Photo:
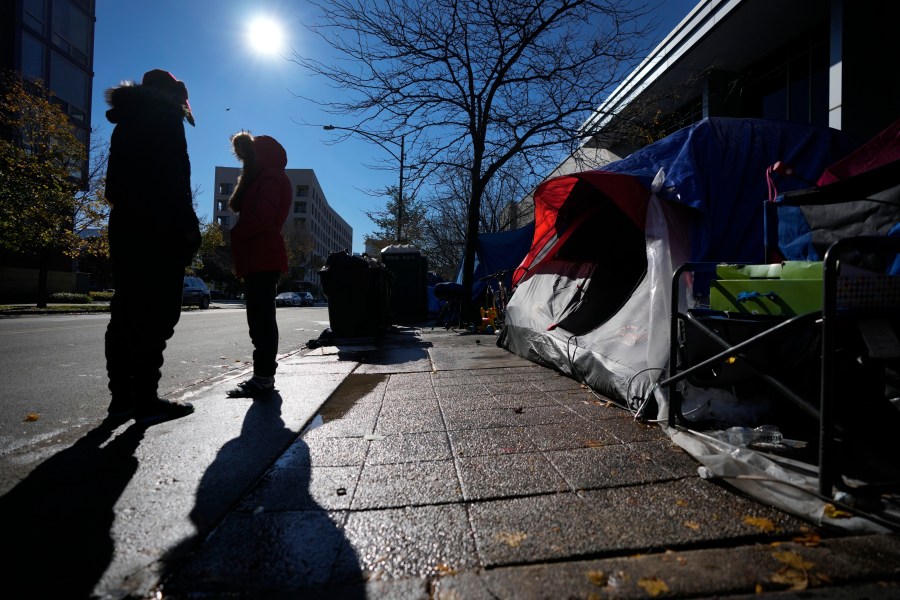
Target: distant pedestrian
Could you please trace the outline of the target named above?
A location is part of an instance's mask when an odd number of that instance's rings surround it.
[[[145,73],[140,84],[126,83],[107,91],[107,119],[115,125],[110,143],[105,195],[112,207],[109,219],[109,241],[115,290],[105,341],[106,362],[112,399],[108,411],[112,417],[134,416],[137,421],[160,421],[181,417],[193,412],[193,405],[158,398],[158,391],[164,350],[180,317],[185,266],[190,264],[201,240],[198,219],[193,208],[190,165],[183,121],[194,122],[185,84],[166,71],[157,69]]]
[[[245,282],[245,302],[249,333],[253,346],[253,376],[228,392],[229,397],[259,397],[274,391],[279,336],[277,327],[275,298],[280,274],[288,271],[288,262],[282,230],[291,206],[291,183],[285,172],[287,161],[286,151],[274,138],[262,135],[254,137],[248,132],[240,132],[231,137],[235,156],[244,164],[237,186],[229,201],[229,207],[240,216],[230,233],[235,274]]]

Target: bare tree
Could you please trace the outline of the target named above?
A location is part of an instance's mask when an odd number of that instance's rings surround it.
[[[465,254],[467,214],[471,189],[470,171],[459,168],[448,168],[441,173],[432,189],[432,195],[426,204],[429,212],[422,244],[428,255],[430,268],[448,280],[455,278]],[[529,178],[513,168],[514,160],[498,173],[486,184],[480,205],[478,231],[482,233],[494,233],[514,228],[516,224],[512,222],[509,207],[523,197],[529,191],[520,183]]]
[[[363,0],[331,0],[314,3],[322,14],[320,22],[308,25],[347,60],[319,61],[296,53],[293,60],[313,73],[327,77],[332,84],[349,92],[347,101],[322,103],[331,113],[353,117],[355,127],[377,132],[384,139],[405,137],[414,163],[424,166],[423,177],[445,167],[465,169],[470,175],[465,226],[464,288],[471,290],[481,204],[487,184],[512,159],[519,156],[530,168],[531,186],[558,161],[561,150],[577,146],[580,126],[621,75],[643,52],[641,23],[644,7],[622,0],[451,0],[378,2]]]

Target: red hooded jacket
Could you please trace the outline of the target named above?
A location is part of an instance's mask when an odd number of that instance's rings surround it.
[[[246,132],[232,137],[236,155],[245,163],[241,176],[230,205],[239,215],[238,223],[231,229],[231,244],[235,272],[238,277],[243,277],[250,273],[270,271],[288,272],[288,263],[282,229],[289,213],[292,198],[291,183],[285,172],[287,161],[286,151],[274,138],[267,136],[252,137]]]

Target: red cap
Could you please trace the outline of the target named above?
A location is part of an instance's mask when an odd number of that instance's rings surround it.
[[[195,125],[194,119],[190,105],[188,101],[188,92],[185,84],[169,72],[159,69],[155,69],[144,73],[142,81],[142,85],[149,86],[167,93],[179,101],[183,106],[186,120],[193,126]]]

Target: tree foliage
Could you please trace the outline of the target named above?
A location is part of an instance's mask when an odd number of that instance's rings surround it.
[[[0,99],[0,126],[3,132],[0,143],[0,239],[5,247],[14,252],[28,252],[42,248],[59,249],[71,256],[76,255],[79,242],[72,226],[78,182],[73,176],[79,175],[86,154],[84,146],[78,139],[66,115],[51,101],[52,95],[40,85],[29,91],[24,82],[13,74],[4,74]]]
[[[352,116],[360,128],[375,130],[384,139],[404,136],[413,150],[411,164],[423,165],[425,178],[449,166],[469,173],[465,227],[464,288],[471,290],[481,205],[488,183],[514,158],[527,168],[522,185],[532,188],[559,160],[561,154],[576,148],[585,119],[618,80],[622,71],[642,55],[641,8],[622,0],[452,0],[379,2],[363,0],[332,0],[314,3],[322,15],[320,21],[309,25],[346,60],[319,61],[295,54],[295,62],[350,93],[346,101],[323,103],[335,114]]]
[[[286,276],[291,279],[305,280],[312,278],[310,271],[315,267],[309,263],[314,247],[314,240],[306,224],[298,222],[288,223],[285,232],[285,247],[288,257],[289,271]]]
[[[383,209],[375,211],[364,211],[368,218],[376,225],[377,229],[366,238],[386,245],[395,244],[410,244],[422,249],[425,239],[427,212],[426,206],[412,195],[408,195],[404,190],[402,203],[400,202],[398,186],[388,186],[384,193],[388,199]]]
[[[45,305],[47,300],[46,285],[49,258],[58,252],[75,259],[84,251],[101,255],[107,251],[102,236],[81,237],[81,233],[100,226],[108,211],[102,191],[102,174],[105,164],[92,163],[89,167],[87,183],[83,178],[87,149],[67,116],[53,100],[53,94],[40,83],[24,81],[19,73],[3,72],[0,76],[0,244],[9,251],[22,254],[34,254],[40,257],[38,304]]]

